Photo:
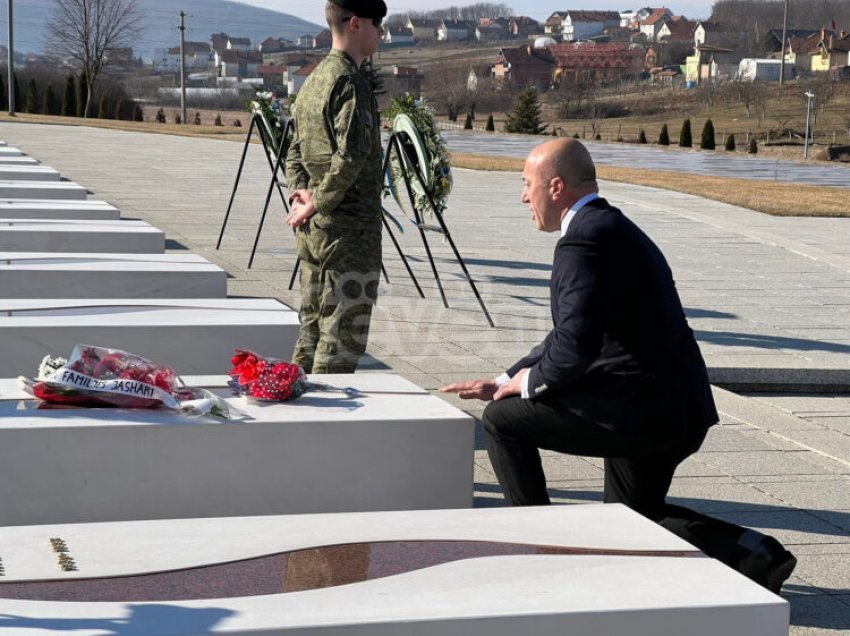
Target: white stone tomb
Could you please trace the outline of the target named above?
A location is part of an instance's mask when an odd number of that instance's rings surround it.
[[[295,634],[302,636],[515,636],[614,635],[643,636],[788,636],[789,603],[716,561],[697,554],[691,546],[622,505],[588,505],[180,520],[0,528],[0,549],[6,572],[0,583],[0,626],[7,632],[37,636],[66,631],[83,636],[115,633],[153,636]]]
[[[141,220],[104,220],[24,219],[2,219],[0,223],[0,251],[11,252],[137,253],[164,253],[165,235],[163,231]]]
[[[68,298],[224,298],[227,294],[227,272],[195,254],[99,254],[0,252],[0,298],[55,298],[61,296]]]
[[[51,167],[39,165],[32,166],[24,165],[14,165],[0,164],[0,181],[39,181],[58,182],[60,179],[60,173]]]
[[[94,200],[64,200],[12,199],[0,199],[0,219],[46,219],[69,220],[118,220],[120,216],[120,211],[112,205],[104,201]]]
[[[274,299],[250,298],[226,298],[218,299],[0,299],[0,340],[3,344],[3,354],[0,358],[0,378],[33,374],[44,355],[69,355],[76,344],[87,344],[121,349],[173,367],[181,374],[227,373],[233,348],[246,348],[268,356],[291,359],[298,330],[298,313]]]
[[[71,410],[38,410],[36,401],[21,401],[22,394],[7,381],[0,385],[0,465],[15,479],[0,480],[0,525],[327,512],[471,507],[472,501],[474,444],[474,418],[398,376],[384,374],[315,375],[313,379],[339,389],[354,387],[358,393],[351,395],[338,391],[310,392],[288,403],[258,403],[231,396],[231,403],[251,417],[244,421],[192,418],[166,410],[75,409]],[[226,372],[230,367],[227,357],[219,365]],[[216,389],[221,395],[230,396],[230,389]]]
[[[0,199],[30,198],[35,199],[63,199],[84,200],[88,197],[87,189],[71,181],[45,182],[19,181],[0,181]]]
[[[0,165],[27,166],[38,166],[40,163],[37,159],[23,155],[6,155],[0,154]]]

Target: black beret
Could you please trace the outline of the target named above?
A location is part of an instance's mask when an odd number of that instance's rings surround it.
[[[387,13],[387,8],[384,0],[329,0],[330,2],[348,11],[359,17],[368,18],[376,18],[383,19]]]

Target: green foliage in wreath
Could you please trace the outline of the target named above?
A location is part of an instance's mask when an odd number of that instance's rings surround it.
[[[391,121],[399,114],[406,114],[411,120],[420,134],[428,152],[430,165],[418,167],[426,176],[430,186],[428,191],[438,213],[442,214],[447,206],[447,198],[451,191],[453,183],[451,172],[451,158],[444,140],[437,127],[431,111],[422,100],[418,100],[408,93],[401,97],[393,98],[383,114],[385,118]],[[417,181],[415,176],[409,175],[395,152],[391,154],[389,170],[389,187],[385,189],[384,195],[391,194],[399,205],[404,210],[399,190],[404,179],[408,177],[412,184]],[[425,218],[433,212],[423,188],[414,188],[414,207]]]

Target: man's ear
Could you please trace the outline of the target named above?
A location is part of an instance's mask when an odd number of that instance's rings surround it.
[[[564,181],[561,177],[556,176],[551,179],[550,184],[550,192],[552,193],[552,197],[556,199],[561,197],[563,195],[566,185]]]

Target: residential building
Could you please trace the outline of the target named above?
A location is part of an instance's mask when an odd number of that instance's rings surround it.
[[[814,56],[819,50],[819,46],[822,39],[819,31],[814,34],[802,37],[796,36],[789,37],[785,51],[785,57],[786,63],[794,64],[799,74],[808,74],[812,72],[812,63]]]
[[[508,33],[502,25],[495,23],[493,24],[485,25],[476,27],[474,34],[475,40],[479,42],[495,42],[504,39],[508,36]]]
[[[765,52],[778,55],[783,48],[782,43],[783,30],[780,28],[774,28],[767,31],[761,41],[761,47]],[[821,35],[821,30],[817,29],[794,29],[790,28],[786,30],[786,45],[791,38],[804,39],[812,37],[816,39]],[[832,33],[828,30],[827,33]]]
[[[476,25],[465,20],[454,20],[444,19],[439,21],[436,31],[436,40],[440,42],[457,41],[470,41]]]
[[[509,36],[517,38],[525,38],[543,33],[543,26],[538,21],[526,16],[514,16],[509,19],[507,29]]]
[[[620,18],[620,22],[619,26],[622,28],[633,28],[637,23],[637,18],[638,12],[635,10],[627,10],[619,12]]]
[[[523,88],[529,86],[545,89],[551,85],[552,76],[555,66],[555,60],[548,48],[536,48],[530,44],[513,48],[500,48],[498,60],[492,69],[493,78],[497,83],[515,88]]]
[[[271,89],[279,88],[285,86],[284,76],[287,70],[286,66],[266,65],[262,65],[257,68],[256,73],[258,77],[262,78],[264,87]]]
[[[387,93],[391,95],[400,95],[407,93],[418,98],[421,97],[422,88],[424,76],[418,68],[396,65],[391,67],[389,75],[382,74],[381,76]]]
[[[227,50],[248,51],[252,49],[252,42],[250,38],[240,37],[228,37],[226,45]]]
[[[837,36],[831,34],[827,34],[825,29],[821,32],[821,37],[816,52],[812,55],[811,72],[828,72],[834,69],[846,66],[850,66],[850,37],[842,30]]]
[[[219,77],[226,79],[241,79],[257,77],[257,68],[263,64],[262,54],[257,51],[246,51],[235,49],[226,50],[216,56],[217,60],[217,66],[219,70]]]
[[[663,42],[682,42],[693,43],[694,37],[694,30],[696,27],[696,21],[691,21],[684,19],[674,21],[669,19],[663,23],[656,34],[656,41]]]
[[[213,60],[212,50],[209,42],[198,42],[186,41],[184,46],[186,70],[191,71],[199,71],[207,69]],[[160,72],[175,73],[180,71],[180,47],[176,46],[165,49],[157,49],[154,53],[154,68]]]
[[[333,39],[332,32],[328,29],[324,29],[314,36],[312,43],[312,48],[323,49],[330,49],[332,45]]]
[[[401,26],[397,27],[390,27],[384,30],[383,41],[386,45],[400,46],[412,46],[414,43],[413,35],[410,29]]]
[[[669,9],[665,8],[653,9],[649,16],[639,21],[639,29],[645,36],[649,42],[655,41],[658,33],[663,24],[671,19],[672,13]]]
[[[741,59],[757,57],[750,51],[735,51],[707,45],[703,45],[697,49],[693,55],[688,57],[686,61],[686,79],[689,84],[696,85],[705,81],[718,82],[733,79],[737,76],[740,65]]]
[[[562,41],[567,42],[576,42],[589,39],[602,34],[605,28],[619,28],[620,20],[619,12],[613,11],[590,11],[580,10],[578,11],[567,11],[562,21]]]
[[[776,59],[754,58],[743,58],[739,63],[739,67],[736,79],[743,81],[778,81],[780,74],[782,64],[781,60]],[[784,65],[784,79],[793,79],[796,75],[793,63]]]
[[[265,54],[276,53],[283,51],[294,46],[293,42],[284,38],[278,38],[270,37],[263,40],[258,47],[258,50]]]
[[[711,21],[698,21],[694,30],[694,47],[699,48],[705,45],[722,48],[731,49],[738,49],[745,45],[747,38],[747,34],[739,30],[734,29],[722,23]]]
[[[553,45],[547,48],[556,60],[556,68],[553,75],[553,84],[560,85],[584,81],[603,83],[636,78],[642,73],[645,62],[645,53],[640,47],[621,44],[574,43]]]
[[[294,73],[290,73],[286,88],[289,95],[297,94],[300,90],[307,78],[321,61],[318,59],[314,59],[307,64],[297,69]]]
[[[437,30],[440,25],[441,20],[427,19],[409,19],[406,26],[411,32],[415,42],[436,40],[437,36]]]
[[[544,33],[552,35],[557,39],[561,36],[563,26],[563,22],[566,17],[567,13],[566,11],[556,11],[548,17],[544,24]]]

